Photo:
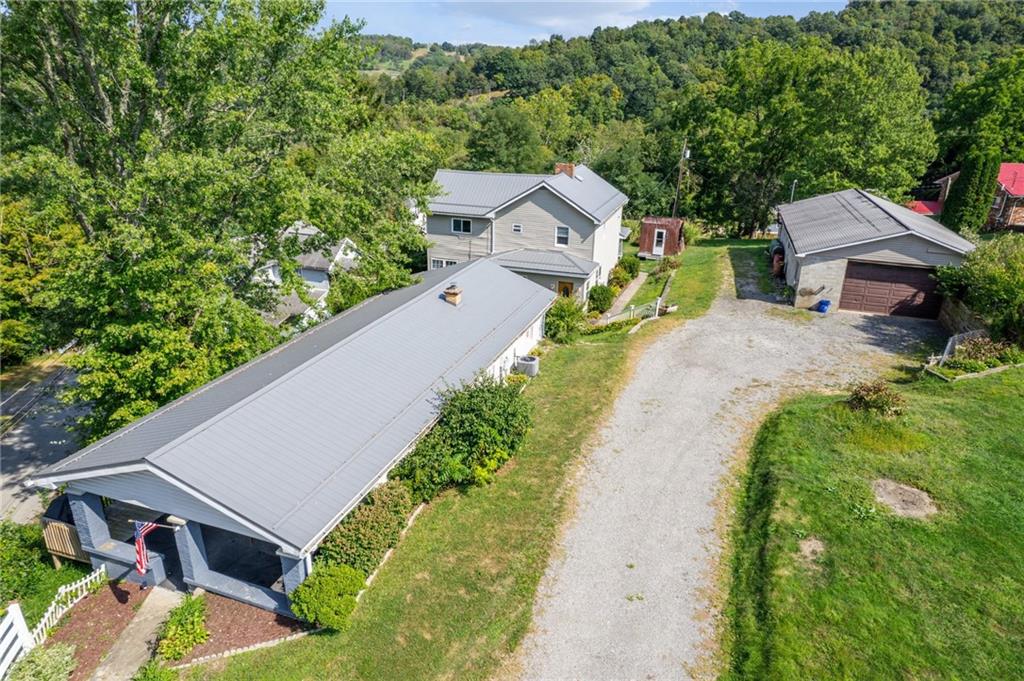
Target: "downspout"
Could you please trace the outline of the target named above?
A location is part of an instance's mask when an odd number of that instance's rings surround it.
[[[495,242],[494,223],[494,219],[490,219],[490,240],[489,253],[493,255],[495,251]]]

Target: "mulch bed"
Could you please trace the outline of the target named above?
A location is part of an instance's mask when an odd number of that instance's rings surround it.
[[[207,656],[278,639],[306,630],[308,626],[301,622],[231,599],[207,592],[204,597],[207,605],[206,627],[211,634],[207,642],[194,648],[190,655],[175,664],[183,664]]]
[[[76,648],[75,655],[78,664],[69,681],[82,681],[88,679],[133,617],[150,591],[140,591],[139,584],[111,582],[97,592],[89,595],[72,607],[59,626],[47,640],[47,645],[58,642],[74,644]]]

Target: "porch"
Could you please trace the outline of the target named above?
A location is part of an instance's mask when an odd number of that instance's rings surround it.
[[[180,590],[190,590],[197,587],[283,615],[292,616],[287,596],[311,573],[311,558],[288,555],[269,542],[226,529],[120,501],[104,502],[103,498],[91,492],[67,492],[64,503],[58,499],[44,517],[46,547],[56,555],[90,562],[95,568],[105,564],[110,579],[121,579]],[[133,520],[157,522],[161,526],[146,536],[149,569],[143,577],[135,569]]]

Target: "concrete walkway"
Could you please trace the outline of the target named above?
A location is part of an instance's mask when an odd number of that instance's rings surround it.
[[[138,669],[151,658],[155,649],[159,632],[170,612],[183,598],[183,593],[158,586],[153,588],[132,620],[119,637],[92,676],[92,681],[129,681]]]
[[[713,677],[714,670],[705,669],[718,613],[707,600],[715,585],[711,574],[722,547],[716,533],[716,501],[732,462],[765,413],[787,393],[811,389],[842,389],[852,380],[870,377],[940,330],[935,322],[838,312],[822,317],[758,299],[751,275],[743,274],[735,283],[752,297],[737,298],[732,278],[704,317],[681,324],[652,343],[637,363],[577,481],[578,505],[538,589],[533,621],[514,666],[523,679],[672,679]]]
[[[637,291],[644,283],[648,277],[648,272],[640,272],[637,277],[628,284],[626,288],[621,291],[611,307],[602,317],[606,319],[618,314],[624,310]]]

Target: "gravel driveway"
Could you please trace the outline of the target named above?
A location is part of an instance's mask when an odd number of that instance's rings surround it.
[[[523,679],[691,679],[710,638],[713,614],[705,596],[711,586],[710,571],[721,546],[714,534],[717,488],[732,458],[761,416],[785,394],[800,389],[833,389],[873,374],[928,338],[942,335],[936,322],[843,313],[810,316],[760,299],[744,277],[739,286],[753,298],[736,298],[733,285],[727,285],[706,315],[675,328],[650,345],[638,362],[632,379],[620,395],[577,484],[578,507],[543,578],[534,607],[534,624],[521,646],[517,665]]]

